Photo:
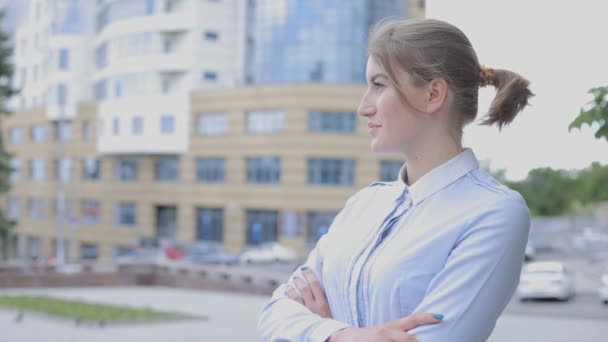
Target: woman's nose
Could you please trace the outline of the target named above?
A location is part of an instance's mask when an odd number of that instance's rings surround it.
[[[358,114],[364,117],[366,117],[371,116],[375,114],[375,108],[373,105],[362,102],[359,107],[358,110]]]

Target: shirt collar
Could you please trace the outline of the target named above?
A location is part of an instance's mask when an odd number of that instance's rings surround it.
[[[401,190],[409,192],[413,203],[415,205],[421,202],[426,198],[438,191],[446,187],[471,171],[479,167],[479,163],[473,151],[469,148],[465,148],[460,154],[433,169],[427,173],[417,181],[412,186],[408,186],[405,180],[407,176],[406,162],[401,168],[399,172],[399,178],[397,182],[400,186]]]

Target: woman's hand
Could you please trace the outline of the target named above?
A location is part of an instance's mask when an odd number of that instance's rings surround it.
[[[388,322],[384,324],[366,328],[362,328],[352,327],[341,330],[333,334],[326,342],[355,342],[359,341],[364,342],[370,341],[379,342],[416,342],[417,340],[415,336],[406,332],[420,325],[433,324],[439,323],[443,317],[442,315],[423,313],[416,313],[400,319]]]
[[[416,342],[416,337],[406,332],[420,325],[433,324],[439,323],[443,318],[441,314],[416,313],[397,320],[391,321],[384,324],[366,328],[351,327],[334,333],[328,340],[328,342],[354,341],[399,342]],[[302,273],[306,280],[296,277],[294,283],[302,295],[301,298],[293,287],[289,288],[287,292],[288,297],[300,303],[305,306],[314,313],[324,318],[333,318],[325,293],[318,279],[312,271],[308,269],[304,269]]]
[[[320,282],[312,270],[305,268],[302,273],[305,278],[305,280],[296,277],[294,283],[302,295],[302,297],[300,297],[294,288],[290,287],[287,293],[288,297],[300,303],[305,306],[314,313],[324,318],[333,318],[324,290]]]

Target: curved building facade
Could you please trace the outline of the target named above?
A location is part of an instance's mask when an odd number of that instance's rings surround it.
[[[259,0],[249,4],[246,64],[247,73],[246,78],[247,82],[257,84],[288,83],[338,83],[342,84],[363,83],[365,78],[366,51],[368,31],[376,22],[385,17],[408,17],[408,1],[398,0]]]

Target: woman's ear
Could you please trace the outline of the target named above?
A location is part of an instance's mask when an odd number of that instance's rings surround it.
[[[426,112],[431,113],[436,112],[444,106],[447,101],[448,93],[448,84],[446,80],[439,78],[431,80],[427,85],[425,97],[426,107]]]

